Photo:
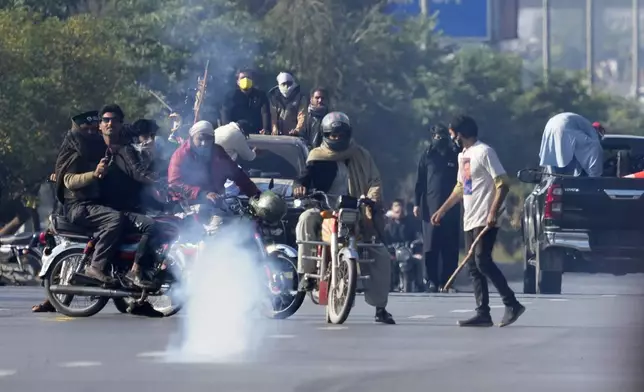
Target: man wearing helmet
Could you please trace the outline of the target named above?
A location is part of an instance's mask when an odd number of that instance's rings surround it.
[[[322,145],[310,151],[307,161],[306,174],[297,181],[294,190],[294,196],[301,196],[309,189],[314,189],[333,195],[347,195],[358,198],[364,195],[379,204],[382,202],[380,174],[369,152],[352,140],[352,130],[348,116],[340,112],[331,112],[323,118],[321,126],[323,134]],[[365,299],[368,304],[376,308],[375,321],[387,324],[395,324],[393,317],[386,311],[391,277],[390,257],[385,247],[369,248],[370,255],[375,261],[370,267],[370,279],[366,282]],[[318,209],[309,209],[300,216],[296,229],[297,241],[316,241],[320,236],[322,220]],[[369,238],[373,235],[380,236],[384,229],[384,218],[378,208],[373,211],[367,211],[362,226],[365,237]],[[298,245],[298,270],[299,274],[315,272],[315,264],[301,256],[312,254],[316,247],[308,245]],[[311,282],[302,282],[309,290]]]

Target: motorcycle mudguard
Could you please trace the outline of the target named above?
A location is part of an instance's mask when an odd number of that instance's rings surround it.
[[[43,255],[42,260],[42,267],[38,276],[41,280],[46,277],[53,262],[59,255],[68,250],[73,249],[78,249],[82,252],[85,248],[87,243],[71,242],[63,242],[56,246],[49,255]]]
[[[320,280],[319,285],[318,283],[319,289],[319,295],[318,304],[326,306],[328,303],[328,292],[329,282],[326,280]]]
[[[271,244],[266,246],[266,252],[269,254],[276,252],[283,252],[287,257],[292,258],[297,258],[297,250],[287,245],[281,244]]]

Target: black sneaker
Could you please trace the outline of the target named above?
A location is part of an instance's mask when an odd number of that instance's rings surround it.
[[[142,304],[134,304],[130,312],[133,315],[143,316],[147,317],[156,318],[161,318],[165,316],[163,313],[156,310],[153,307],[150,303],[146,301]]]
[[[505,310],[504,316],[502,320],[499,325],[499,327],[503,327],[508,326],[512,324],[517,321],[520,316],[525,312],[526,308],[518,302],[516,305],[506,307]]]
[[[375,322],[392,325],[396,324],[391,314],[387,312],[385,308],[376,308],[375,321]]]
[[[466,320],[459,320],[457,325],[464,327],[490,327],[494,325],[494,324],[490,315],[476,314],[476,315]]]

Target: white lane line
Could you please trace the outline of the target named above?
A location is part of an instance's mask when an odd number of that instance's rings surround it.
[[[560,298],[552,298],[547,300],[550,300],[548,301],[555,302],[565,302],[569,301],[568,299]]]
[[[137,354],[136,356],[140,358],[153,358],[164,357],[166,356],[166,352],[160,351],[156,351],[158,352],[145,352]]]
[[[349,328],[350,327],[342,326],[328,326],[324,327],[319,327],[316,329],[321,330],[345,330]]]
[[[428,319],[434,317],[433,315],[414,315],[407,318],[411,319]]]
[[[455,309],[457,310],[452,310],[451,313],[467,313],[472,312],[475,310],[465,309]]]
[[[493,309],[500,308],[505,308],[505,305],[491,305],[490,308],[495,308]]]
[[[296,336],[294,335],[270,335],[269,338],[278,339],[288,339],[293,338]]]
[[[15,370],[4,369],[0,369],[0,377],[6,377],[14,375],[18,372]]]
[[[60,364],[61,367],[72,368],[85,367],[89,367],[102,366],[101,362],[85,361],[77,361],[73,362],[69,362]]]
[[[606,295],[603,295],[600,297],[613,298],[618,296],[614,294],[604,294]],[[2,310],[1,308],[0,310]]]

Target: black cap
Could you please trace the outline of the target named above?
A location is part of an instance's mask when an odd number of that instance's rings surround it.
[[[73,122],[79,126],[86,124],[88,125],[94,123],[98,123],[99,121],[99,115],[98,111],[94,110],[95,111],[90,111],[79,114],[71,118]]]

